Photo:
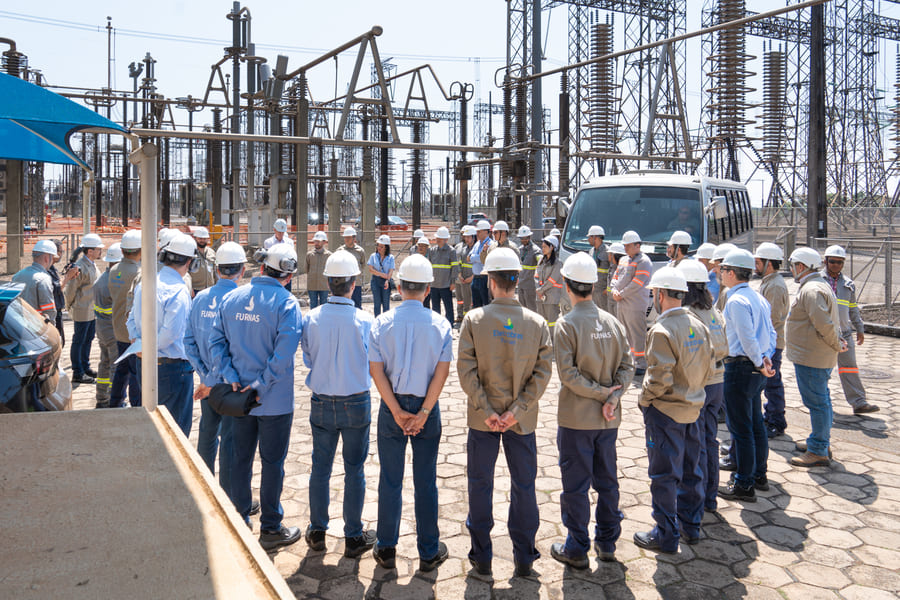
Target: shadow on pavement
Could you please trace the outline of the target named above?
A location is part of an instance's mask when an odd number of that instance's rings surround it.
[[[326,552],[310,552],[303,558],[294,574],[285,578],[289,586],[294,590],[301,588],[311,580],[318,582],[318,586],[313,595],[317,596],[322,595],[333,597],[359,598],[363,596],[365,589],[358,576],[359,560],[342,557],[336,565],[328,565],[324,563]]]
[[[877,439],[886,439],[888,436],[888,427],[885,421],[873,414],[863,415],[834,415],[832,428],[835,429],[858,431],[870,438]]]

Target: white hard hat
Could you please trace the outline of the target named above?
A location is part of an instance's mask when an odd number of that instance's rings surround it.
[[[104,246],[100,237],[96,234],[85,234],[82,239],[81,246],[84,248],[103,248]]]
[[[623,244],[640,243],[641,239],[638,233],[632,230],[629,230],[624,233],[621,241]]]
[[[491,226],[489,221],[483,219],[476,222],[476,231],[480,231],[484,230],[489,231],[491,230]]]
[[[210,233],[206,227],[199,226],[194,229],[192,233],[195,238],[210,238]]]
[[[590,226],[587,236],[598,236],[603,237],[605,236],[605,232],[602,226],[597,225]]]
[[[502,231],[509,232],[509,226],[506,221],[502,220],[497,220],[493,227],[493,231]]]
[[[417,245],[430,245],[430,240],[429,242],[428,238],[423,236],[424,237],[420,237],[417,241]]]
[[[421,238],[425,236],[424,231],[421,229],[416,229],[413,234],[413,238],[417,239]]]
[[[103,261],[109,263],[115,263],[120,262],[123,258],[123,254],[121,248],[121,244],[117,242],[111,245],[108,249],[104,258],[103,257]]]
[[[40,240],[34,245],[33,252],[48,254],[56,256],[59,251],[57,247],[56,243],[50,240]]]
[[[521,265],[518,257],[515,251],[510,248],[497,248],[489,253],[485,261],[484,268],[486,272],[501,271],[521,271]]]
[[[432,264],[423,256],[419,254],[413,254],[408,257],[402,262],[398,272],[398,276],[401,281],[406,281],[412,283],[430,283],[434,280]]]
[[[385,234],[380,235],[375,243],[380,244],[387,246],[391,245],[391,240],[389,236]]]
[[[163,228],[158,233],[158,249],[161,250],[166,247],[177,234],[181,232],[173,229]]]
[[[685,292],[688,292],[687,282],[685,277],[677,268],[667,266],[661,268],[654,273],[649,283],[649,288],[654,288]]]
[[[732,267],[753,270],[755,267],[755,260],[752,254],[746,250],[738,248],[731,251],[725,256],[722,262],[722,266]]]
[[[291,244],[276,244],[267,250],[263,251],[264,256],[263,260],[266,265],[271,268],[286,273],[292,273],[296,271],[297,267],[297,256],[296,252]]]
[[[526,225],[522,225],[518,231],[518,237],[523,238],[531,237],[533,234],[531,229]]]
[[[559,245],[559,240],[554,236],[551,235],[544,238],[543,237],[543,242],[544,242],[553,247],[558,249]]]
[[[436,232],[435,237],[439,239],[450,239],[450,234],[449,229],[443,226],[438,228]]]
[[[566,278],[580,283],[591,284],[598,282],[597,264],[586,252],[579,252],[567,258],[561,270],[561,274]]]
[[[197,247],[195,240],[190,236],[181,232],[172,230],[174,233],[171,237],[170,241],[164,247],[167,252],[185,257],[194,257]]]
[[[140,230],[132,229],[125,232],[122,237],[121,244],[121,250],[137,250],[141,249],[142,243],[142,235]]]
[[[846,252],[844,248],[838,245],[831,245],[825,250],[824,257],[833,257],[837,258],[846,259]]]
[[[808,247],[801,247],[794,250],[790,256],[790,263],[801,263],[812,269],[816,269],[820,267],[822,263],[821,257],[817,251]]]
[[[235,265],[247,262],[245,250],[237,243],[230,241],[222,244],[217,251],[215,260],[217,265]]]
[[[764,260],[771,260],[782,261],[784,257],[781,248],[776,244],[769,242],[763,242],[757,248],[753,257]]]
[[[695,258],[701,259],[712,259],[717,245],[708,242],[700,245],[696,251]]]
[[[313,237],[313,241],[321,241],[326,242],[328,241],[327,234],[323,231],[316,231]]]
[[[360,274],[359,264],[356,257],[348,251],[340,249],[329,256],[326,262],[324,273],[325,277],[354,277]]]
[[[607,248],[609,253],[625,255],[626,251],[623,244],[620,242],[614,242]]]
[[[342,237],[348,237],[354,236],[358,235],[354,227],[348,226],[343,230]]]
[[[555,228],[552,228],[549,234],[549,235],[554,236],[558,238],[561,236],[561,231],[557,228],[553,227]]]
[[[461,231],[461,235],[466,236],[475,236],[477,231],[475,227],[471,225],[467,225],[463,227]]]
[[[287,231],[287,224],[284,219],[278,218],[274,223],[273,227],[274,231],[281,232],[283,233]]]
[[[691,245],[692,241],[690,234],[684,231],[679,230],[673,232],[670,238],[667,243],[669,245],[684,245],[688,246]]]
[[[731,251],[738,248],[733,244],[725,242],[727,243],[717,245],[712,257],[712,260],[716,261],[720,261],[724,259],[727,254]]]
[[[709,273],[703,264],[696,260],[682,260],[676,267],[684,276],[687,282],[692,283],[708,283],[709,279]]]

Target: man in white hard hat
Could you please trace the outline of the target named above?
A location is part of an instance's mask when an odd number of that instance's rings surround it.
[[[118,356],[118,347],[112,320],[112,298],[108,286],[110,269],[123,259],[120,243],[116,242],[110,246],[103,260],[107,265],[107,269],[103,272],[95,283],[92,289],[96,336],[100,350],[100,357],[98,362],[96,382],[96,408],[108,408],[112,381],[111,376],[115,367],[114,363]]]
[[[472,308],[472,292],[471,287],[473,279],[472,264],[470,263],[469,254],[475,242],[476,234],[475,226],[467,225],[462,228],[461,233],[462,240],[456,247],[457,259],[461,265],[456,282],[456,293],[457,301],[456,320],[457,324],[461,323],[463,317]]]
[[[271,248],[275,245],[285,243],[294,246],[294,240],[287,235],[287,223],[284,219],[280,218],[275,221],[273,228],[274,232],[273,235],[265,240],[262,247],[267,250]]]
[[[354,228],[349,226],[344,229],[342,236],[345,244],[340,248],[351,253],[356,257],[360,269],[360,273],[357,277],[352,299],[356,308],[362,309],[362,293],[363,277],[362,272],[365,267],[366,261],[365,251],[356,241],[357,232]]]
[[[764,390],[766,401],[764,408],[764,418],[768,437],[773,438],[783,434],[786,429],[784,388],[781,375],[782,352],[785,346],[784,324],[789,310],[790,296],[784,280],[780,273],[783,257],[782,249],[769,241],[758,246],[754,255],[756,272],[762,279],[759,292],[770,305],[772,325],[776,333],[776,346],[771,358],[774,375],[766,379]]]
[[[840,319],[841,336],[847,346],[847,350],[838,354],[837,364],[839,377],[845,397],[856,415],[865,414],[879,411],[879,407],[868,402],[866,392],[859,376],[859,370],[856,358],[855,346],[864,344],[864,326],[858,306],[854,281],[842,273],[846,257],[846,250],[837,244],[826,248],[824,279],[831,287],[837,302]]]
[[[432,309],[440,315],[441,309],[443,303],[444,315],[452,326],[454,324],[453,293],[455,289],[455,284],[459,271],[459,261],[455,251],[448,243],[450,235],[448,227],[438,227],[435,237],[437,243],[430,247],[426,255],[434,270],[434,280],[431,286],[430,300]]]
[[[692,243],[691,235],[685,231],[678,230],[673,232],[667,243],[667,247],[666,254],[669,259],[668,266],[677,266],[688,254],[689,249]]]
[[[399,269],[401,304],[375,318],[369,343],[368,356],[371,375],[381,397],[377,428],[379,467],[377,542],[373,552],[376,562],[384,569],[396,569],[396,548],[399,538],[407,441],[413,450],[412,477],[415,490],[415,516],[419,571],[431,572],[448,558],[447,546],[439,539],[438,519],[437,458],[442,429],[438,400],[448,375],[452,352],[452,329],[446,320],[422,304],[434,277],[432,267],[425,257],[414,255],[404,259]]]
[[[771,309],[767,301],[757,292],[749,287],[748,282],[755,268],[755,259],[749,251],[737,248],[726,255],[719,266],[720,278],[727,291],[727,300],[723,312],[729,351],[724,360],[725,366],[724,389],[726,420],[732,440],[735,467],[732,479],[719,489],[719,496],[725,499],[752,502],[756,500],[755,490],[767,491],[768,438],[763,418],[761,395],[766,379],[774,375],[771,358],[776,348],[777,336],[771,321]]]
[[[551,548],[553,558],[579,569],[588,568],[591,543],[588,527],[591,516],[589,490],[593,488],[598,496],[594,514],[596,523],[593,544],[601,561],[613,562],[616,542],[621,534],[622,513],[619,509],[619,488],[616,469],[616,444],[618,428],[621,422],[621,398],[633,379],[634,368],[624,327],[611,315],[592,303],[593,287],[599,283],[596,260],[584,251],[569,256],[561,270],[573,309],[558,320],[553,335],[553,346],[560,383],[557,444],[563,490],[560,496],[562,523],[569,531],[564,543],[554,543]]]
[[[64,290],[67,308],[75,326],[70,351],[73,383],[95,383],[97,372],[90,368],[90,352],[95,333],[95,315],[93,309],[93,287],[101,274],[95,263],[101,257],[104,246],[98,234],[87,234],[83,236],[80,248],[82,252],[80,257],[65,273],[65,286]]]
[[[475,308],[487,305],[490,301],[487,282],[487,275],[484,271],[484,262],[489,252],[497,244],[490,238],[491,226],[487,220],[482,219],[476,223],[476,241],[469,254],[469,262],[472,266],[473,275],[472,290],[473,304]]]
[[[305,270],[307,278],[307,286],[309,298],[309,306],[311,310],[323,304],[327,301],[329,285],[324,273],[326,262],[332,253],[327,247],[328,238],[324,231],[316,231],[313,237],[313,248],[307,252],[305,260]]]
[[[284,288],[297,270],[297,256],[292,244],[277,244],[267,250],[258,251],[254,258],[261,264],[259,275],[252,278],[250,284],[238,287],[222,297],[209,341],[210,353],[222,379],[236,391],[257,390],[259,404],[246,416],[233,418],[233,455],[231,496],[237,510],[248,525],[252,508],[251,484],[254,459],[258,448],[261,467],[260,502],[261,507],[259,543],[267,550],[295,543],[302,536],[299,527],[283,525],[284,512],[281,503],[285,461],[289,447],[294,408],[294,385],[295,357],[301,333],[301,312],[297,299]]]
[[[591,247],[589,254],[595,261],[598,275],[598,280],[593,287],[593,300],[596,305],[603,310],[607,310],[608,306],[608,294],[607,289],[609,278],[610,266],[608,252],[608,246],[604,241],[605,235],[605,231],[601,225],[592,225],[589,229],[587,238],[588,242]]]
[[[647,368],[639,402],[644,420],[653,517],[657,525],[650,531],[634,533],[634,543],[641,548],[672,554],[677,552],[679,539],[683,536],[686,543],[693,544],[700,540],[700,528],[704,507],[704,492],[700,458],[702,441],[698,420],[705,401],[705,385],[714,368],[713,353],[708,328],[681,304],[688,288],[684,275],[673,267],[663,267],[655,273],[648,284],[654,291],[654,304],[659,315],[647,334]]]
[[[422,228],[418,228],[414,230],[414,231],[409,243],[409,249],[408,254],[411,255],[418,253],[418,249],[417,247],[419,240],[426,237],[424,232]]]
[[[201,226],[192,228],[192,234],[197,245],[199,266],[195,271],[191,273],[192,289],[194,296],[200,291],[206,289],[215,284],[216,280],[216,253],[209,247],[210,239],[210,234],[207,228]]]
[[[828,384],[828,380],[840,353],[846,351],[847,343],[841,337],[839,308],[831,287],[818,272],[822,265],[821,257],[815,249],[804,247],[795,249],[789,258],[791,273],[800,286],[792,304],[786,322],[786,357],[794,363],[797,383],[803,404],[810,412],[811,432],[805,443],[798,443],[797,448],[802,454],[791,459],[791,464],[802,467],[829,466],[831,454],[830,435],[833,418],[833,409]]]
[[[739,249],[733,244],[727,242],[717,245],[714,250],[711,261],[719,287],[718,295],[713,297],[716,309],[723,312],[727,296],[725,292],[726,289],[722,282],[721,274],[719,270],[719,266],[730,251]]]
[[[647,310],[652,302],[648,284],[653,271],[652,262],[641,250],[641,238],[635,231],[626,231],[623,235],[622,242],[629,260],[612,291],[612,299],[616,302],[617,318],[625,326],[635,363],[635,376],[643,376],[647,366],[645,354]]]
[[[717,245],[707,242],[700,245],[694,257],[706,267],[708,274],[708,282],[706,286],[712,297],[714,304],[719,297],[719,284],[717,276],[717,269],[712,261]]]
[[[541,316],[522,307],[515,299],[516,281],[520,274],[520,264],[515,251],[509,248],[497,248],[489,254],[484,265],[494,300],[489,305],[471,310],[464,319],[460,332],[457,368],[460,384],[468,399],[467,469],[469,510],[466,523],[471,539],[470,562],[479,574],[491,574],[494,470],[501,442],[504,448],[513,491],[510,500],[508,529],[512,542],[516,576],[527,577],[533,575],[532,562],[541,556],[535,546],[535,536],[540,524],[535,485],[537,473],[536,436],[539,401],[551,377],[551,352],[549,327]]]
[[[330,481],[338,440],[342,445],[343,469],[343,533],[345,541],[344,556],[355,559],[372,548],[376,540],[376,531],[364,529],[362,518],[365,496],[364,464],[368,455],[371,414],[370,377],[367,356],[369,339],[374,318],[367,312],[356,309],[351,298],[360,269],[354,255],[340,249],[328,257],[324,272],[332,294],[326,303],[310,311],[302,320],[301,344],[304,363],[310,370],[305,383],[312,393],[309,418],[312,431],[312,465],[309,482],[309,505],[310,521],[304,538],[312,551],[326,550],[325,537],[329,522]]]
[[[510,229],[508,223],[502,220],[499,220],[494,223],[492,231],[492,235],[497,247],[504,247],[508,248],[512,247],[509,238],[509,233]]]
[[[556,237],[558,240],[561,239],[561,232],[559,228],[555,227],[550,230],[548,236]]]
[[[141,270],[141,230],[128,230],[123,235],[120,245],[123,255],[123,259],[109,270],[108,286],[112,302],[112,313],[113,327],[117,343],[118,355],[122,355],[131,343],[126,321],[131,310],[132,287]],[[118,363],[115,368],[110,395],[110,408],[124,407],[126,388],[128,393],[128,399],[131,406],[141,406],[141,376],[137,368],[137,357],[132,354]]]
[[[518,253],[523,272],[517,283],[517,298],[520,304],[532,311],[537,312],[536,285],[534,275],[541,256],[541,248],[532,241],[533,232],[528,226],[522,225],[518,232],[520,245],[518,249]]]
[[[158,350],[157,365],[159,386],[158,393],[158,405],[166,407],[187,438],[190,434],[193,410],[193,370],[187,358],[184,338],[190,314],[191,304],[191,294],[183,279],[196,264],[196,242],[188,235],[178,231],[160,252],[158,258],[163,267],[157,275],[157,332]],[[142,340],[142,283],[136,283],[134,290],[134,303],[126,324],[130,338],[134,342]],[[137,373],[141,373],[141,356],[138,355]]]
[[[20,297],[50,321],[55,322],[57,311],[53,293],[52,282],[48,270],[52,264],[58,250],[55,243],[50,240],[40,240],[35,245],[32,251],[33,264],[18,271],[12,278],[12,283],[23,283],[25,287]]]

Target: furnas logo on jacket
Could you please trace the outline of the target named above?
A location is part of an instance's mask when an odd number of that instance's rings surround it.
[[[612,332],[604,330],[600,323],[597,323],[594,331],[591,335],[592,340],[608,339],[612,338]]]
[[[217,297],[214,297],[212,302],[209,304],[208,309],[201,310],[201,317],[205,319],[211,319],[215,318],[216,314],[217,304]]]
[[[217,307],[217,297],[214,297],[212,303],[210,303],[209,308],[210,310],[214,311]]]
[[[248,321],[256,323],[260,323],[260,316],[256,314],[251,314],[254,309],[254,299],[252,296],[247,306],[244,307],[244,310],[251,312],[243,313],[236,313],[235,316],[236,320],[243,321]]]

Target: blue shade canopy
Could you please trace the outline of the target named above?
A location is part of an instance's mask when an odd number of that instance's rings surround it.
[[[0,158],[67,164],[75,164],[88,168],[70,147],[69,141],[72,134],[84,129],[104,129],[112,133],[125,133],[122,127],[79,104],[46,89],[5,73],[0,73]]]

